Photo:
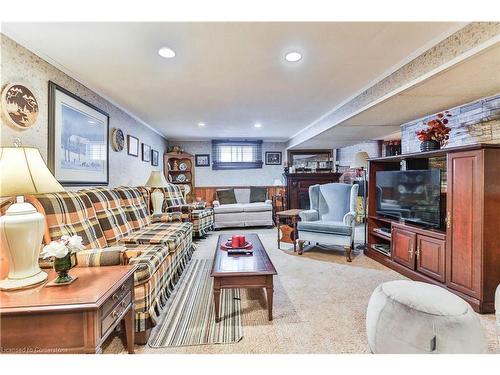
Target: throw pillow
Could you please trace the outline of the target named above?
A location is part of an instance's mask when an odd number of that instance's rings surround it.
[[[234,189],[230,188],[232,189],[222,190],[217,190],[217,194],[218,200],[222,206],[223,203],[224,204],[233,204],[237,203],[234,191]]]
[[[267,198],[267,188],[265,187],[259,187],[251,186],[250,189],[250,203],[259,202],[264,202]]]

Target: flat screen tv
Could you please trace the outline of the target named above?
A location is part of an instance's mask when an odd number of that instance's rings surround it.
[[[376,194],[377,214],[386,216],[429,227],[439,228],[441,223],[440,206],[441,178],[439,169],[430,169],[428,170],[390,171],[380,171],[376,172]]]

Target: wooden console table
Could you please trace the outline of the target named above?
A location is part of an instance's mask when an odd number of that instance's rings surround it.
[[[79,267],[71,269],[70,274],[79,277],[71,285],[47,287],[46,284],[33,288],[10,292],[0,292],[0,334],[1,338],[0,353],[24,353],[28,354],[43,353],[63,354],[68,353],[100,353],[102,344],[118,324],[123,320],[125,324],[128,352],[134,353],[134,266],[105,266],[101,267]],[[48,281],[53,280],[58,275],[53,271],[48,271]]]

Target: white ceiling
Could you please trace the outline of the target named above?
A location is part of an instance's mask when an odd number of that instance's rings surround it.
[[[399,130],[401,124],[447,109],[476,100],[480,98],[500,93],[500,42],[488,48],[439,73],[407,89],[329,129],[293,147],[301,149],[328,148],[336,148],[358,143],[367,139],[379,139]],[[396,137],[392,134],[392,140]]]
[[[287,140],[347,98],[359,92],[463,26],[463,23],[361,23],[287,23],[2,23],[2,32],[51,62],[89,87],[109,99],[171,139],[204,139],[234,137],[258,138],[272,140]],[[303,52],[303,59],[297,63],[284,62],[284,54],[291,49]],[[165,45],[175,50],[176,58],[168,60],[158,57],[157,49]],[[259,130],[252,126],[257,121],[263,125]],[[205,128],[198,128],[197,122],[207,123]],[[362,138],[371,137],[372,133],[365,133]],[[386,135],[394,131],[388,128]]]

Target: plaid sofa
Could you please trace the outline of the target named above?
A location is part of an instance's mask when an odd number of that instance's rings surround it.
[[[134,188],[119,187],[115,189],[97,188],[81,190],[76,192],[68,192],[45,194],[27,197],[45,217],[46,229],[43,242],[47,243],[64,235],[80,235],[87,250],[77,253],[78,266],[102,266],[132,264],[137,266],[134,276],[135,282],[135,323],[137,332],[148,332],[155,324],[175,284],[191,257],[194,249],[192,243],[192,223],[182,222],[178,214],[164,215],[161,222],[152,222],[141,192]],[[41,266],[48,266],[47,262],[41,262]]]
[[[179,212],[183,220],[193,223],[193,237],[204,237],[209,231],[213,230],[214,224],[213,208],[206,208],[204,204],[194,203],[190,204],[186,202],[181,185],[169,184],[162,189],[165,197],[162,210],[163,212],[168,213]]]

